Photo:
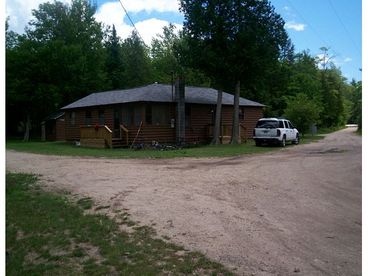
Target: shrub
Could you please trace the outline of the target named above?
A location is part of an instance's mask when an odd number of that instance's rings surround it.
[[[294,96],[288,97],[286,99],[287,107],[286,107],[284,116],[288,119],[293,122],[293,123],[298,129],[302,133],[306,133],[309,129],[312,124],[318,123],[321,110],[318,106],[313,100],[309,99],[307,95],[303,93],[299,93]]]

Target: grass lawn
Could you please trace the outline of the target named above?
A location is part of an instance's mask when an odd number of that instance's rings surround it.
[[[129,219],[129,214],[119,212],[120,220],[112,219],[100,214],[85,214],[84,210],[93,208],[97,210],[106,206],[93,207],[93,202],[88,198],[82,199],[75,203],[71,202],[66,196],[45,192],[38,186],[36,177],[32,175],[7,173],[6,178],[6,274],[11,275],[143,275],[182,275],[191,274],[214,275],[233,275],[220,264],[211,261],[199,253],[189,251],[166,240],[157,238],[152,228],[138,225]],[[119,230],[119,224],[132,227],[133,231],[126,232]]]
[[[103,149],[83,148],[64,142],[30,142],[26,143],[18,140],[12,140],[6,142],[6,148],[21,151],[34,153],[56,155],[79,156],[104,157],[113,158],[164,158],[187,157],[222,157],[246,154],[262,153],[280,149],[280,147],[274,146],[256,147],[253,140],[248,140],[247,144],[235,145],[226,144],[222,145],[206,145],[174,150],[163,150],[145,149],[141,150],[125,149]],[[303,136],[300,143],[307,143],[324,138],[322,136],[315,135],[317,136]]]

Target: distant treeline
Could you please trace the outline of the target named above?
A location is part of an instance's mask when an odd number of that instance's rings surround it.
[[[73,0],[69,6],[58,1],[41,4],[38,9],[33,11],[34,19],[29,22],[24,34],[18,34],[10,30],[6,21],[6,123],[7,137],[23,133],[27,127],[33,129],[32,135],[39,136],[38,130],[41,122],[47,115],[72,102],[93,92],[135,87],[155,82],[170,83],[178,75],[184,76],[187,85],[217,87],[220,82],[226,92],[234,93],[234,82],[228,81],[226,74],[212,74],[210,70],[201,70],[201,66],[194,66],[186,31],[177,31],[173,25],[165,26],[162,33],[152,40],[151,45],[146,45],[135,31],[127,39],[121,39],[117,34],[114,26],[106,26],[96,22],[94,15],[97,9],[86,0]],[[251,74],[241,74],[237,77],[241,84],[240,96],[266,104],[265,116],[286,116],[305,132],[311,123],[324,127],[339,126],[348,122],[361,124],[361,81],[348,83],[339,70],[329,59],[328,49],[322,48],[325,56],[319,60],[308,52],[294,53],[294,46],[282,31],[284,45],[277,52],[277,57],[262,55],[257,51],[246,61],[242,59],[234,59],[232,68],[252,68],[251,64],[259,64],[258,70],[253,70]],[[218,71],[222,72],[220,56],[211,55],[210,48],[206,58],[217,66]],[[261,45],[257,34],[248,34],[254,45]],[[192,12],[186,5],[188,1],[181,1],[182,9]],[[262,44],[262,51],[267,53],[267,44]],[[227,39],[226,33],[222,39]],[[189,28],[187,24],[184,30]]]

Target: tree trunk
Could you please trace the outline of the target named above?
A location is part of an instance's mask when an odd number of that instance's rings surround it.
[[[212,144],[216,144],[216,145],[220,144],[220,140],[219,135],[220,137],[221,120],[221,116],[222,100],[222,90],[218,90],[217,104],[216,108],[216,112],[215,123],[213,131],[213,139],[211,143]]]
[[[239,144],[240,141],[239,136],[239,107],[240,87],[240,81],[237,81],[234,97],[233,121],[232,128],[232,133],[231,144]]]
[[[42,142],[46,141],[46,121],[43,121],[41,124],[41,141],[44,141]]]
[[[25,125],[25,131],[23,140],[24,142],[28,142],[30,138],[30,126],[31,128],[30,116],[31,115],[27,114]]]

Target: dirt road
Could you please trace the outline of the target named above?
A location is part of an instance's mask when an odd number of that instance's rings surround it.
[[[275,153],[227,158],[148,160],[118,160],[48,156],[7,151],[7,170],[41,174],[47,185],[64,189],[86,196],[90,196],[101,203],[110,205],[111,209],[127,208],[134,219],[146,225],[153,225],[159,234],[171,237],[172,241],[179,243],[190,249],[198,250],[227,266],[242,275],[361,275],[361,214],[362,187],[361,182],[361,138],[352,132],[356,129],[349,128],[329,135],[321,142],[287,148]]]

